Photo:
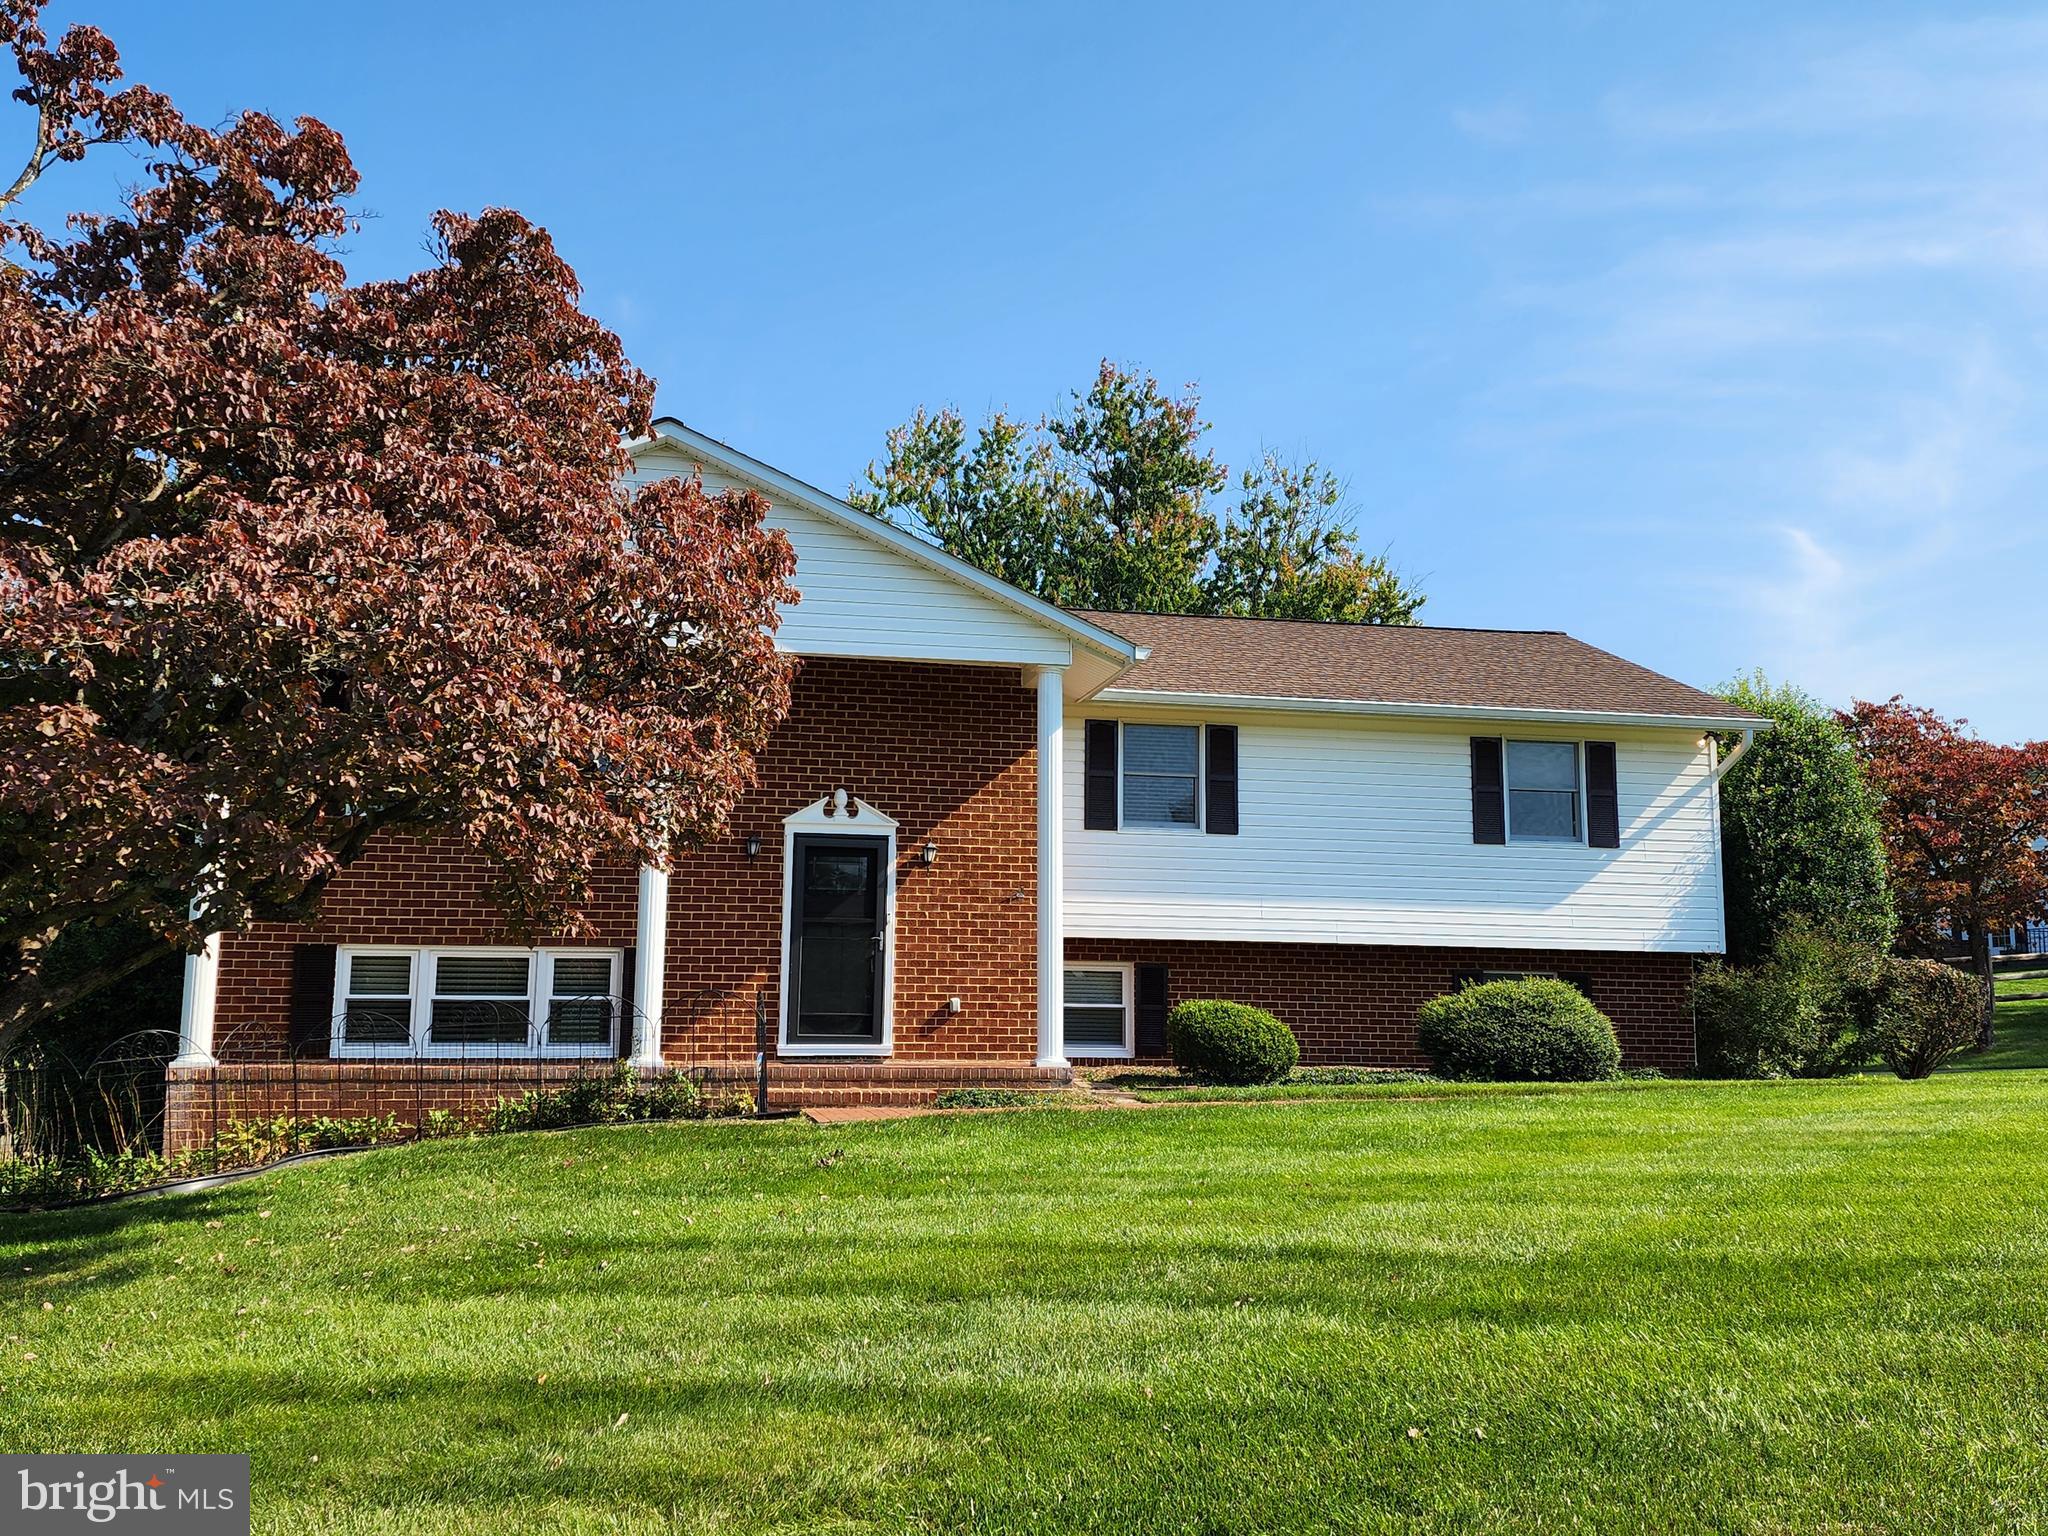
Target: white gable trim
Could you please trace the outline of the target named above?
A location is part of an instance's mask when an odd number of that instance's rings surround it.
[[[654,421],[651,436],[626,444],[633,455],[664,442],[759,484],[774,497],[782,497],[845,529],[880,544],[1081,645],[1119,673],[1145,658],[1148,650],[995,578],[940,548],[881,519],[862,513],[850,504],[667,416]]]

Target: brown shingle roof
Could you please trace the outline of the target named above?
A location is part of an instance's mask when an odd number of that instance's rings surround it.
[[[1558,711],[1744,722],[1755,719],[1735,705],[1555,631],[1504,631],[1083,611],[1078,616],[1151,649],[1151,656],[1111,683],[1110,690],[1516,711]]]

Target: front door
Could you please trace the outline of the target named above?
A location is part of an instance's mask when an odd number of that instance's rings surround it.
[[[885,838],[798,835],[794,840],[789,932],[787,1032],[790,1045],[880,1048],[883,1043],[888,882]]]

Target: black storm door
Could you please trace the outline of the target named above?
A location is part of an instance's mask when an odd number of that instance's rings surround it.
[[[886,843],[882,839],[797,836],[794,846],[789,968],[789,1039],[792,1044],[880,1045],[883,1039],[887,916]]]

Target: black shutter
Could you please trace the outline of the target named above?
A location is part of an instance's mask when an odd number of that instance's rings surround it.
[[[1473,842],[1477,844],[1505,844],[1506,838],[1505,796],[1503,778],[1503,747],[1500,738],[1472,738],[1470,743],[1473,823]]]
[[[619,990],[619,1023],[614,1046],[615,1054],[626,1055],[632,1050],[636,1034],[634,989],[637,969],[637,948],[629,947],[623,951],[621,962],[621,978]]]
[[[324,1058],[330,1054],[337,965],[337,946],[330,944],[298,944],[293,946],[291,991],[288,1020],[289,1040],[293,1056],[300,1058]]]
[[[1483,984],[1486,975],[1482,969],[1454,969],[1451,974],[1451,993],[1456,994],[1467,987]]]
[[[1619,844],[1618,796],[1615,743],[1589,741],[1584,746],[1588,792],[1588,846],[1599,848],[1617,848]]]
[[[1231,725],[1207,725],[1205,729],[1207,741],[1205,797],[1205,830],[1212,834],[1235,835],[1239,830],[1238,803],[1238,728]]]
[[[1085,724],[1085,763],[1084,828],[1097,830],[1116,830],[1118,825],[1118,726],[1115,720],[1087,720]]]
[[[1168,967],[1162,964],[1139,964],[1135,968],[1135,1054],[1140,1057],[1163,1057],[1166,1053],[1166,1024],[1168,1012]]]

